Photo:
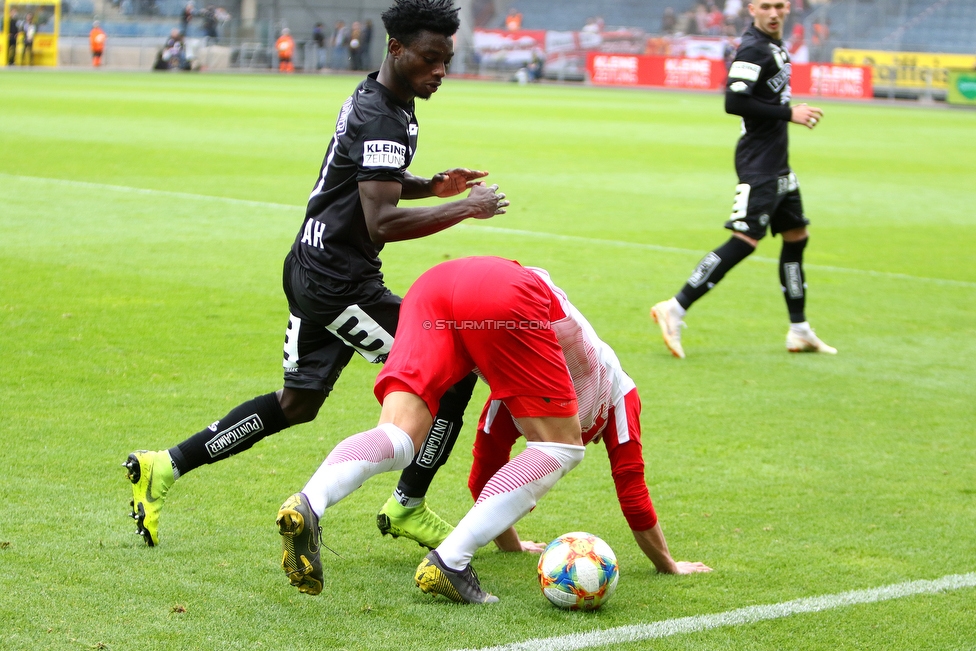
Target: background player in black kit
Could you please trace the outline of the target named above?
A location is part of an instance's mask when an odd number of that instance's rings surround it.
[[[680,331],[686,310],[721,280],[727,272],[753,252],[769,226],[783,241],[779,267],[779,273],[791,323],[786,340],[786,348],[792,352],[819,352],[835,354],[837,350],[820,341],[807,322],[805,315],[805,278],[803,270],[803,252],[809,237],[797,180],[788,163],[788,123],[793,122],[813,129],[822,118],[822,110],[802,104],[791,106],[790,66],[788,52],[781,39],[791,4],[784,0],[763,0],[748,4],[754,22],[745,31],[728,74],[725,111],[743,117],[743,132],[736,149],[735,162],[739,180],[731,217],[724,226],[734,233],[727,242],[705,256],[677,295],[652,307],[651,315],[660,327],[666,344],[675,357],[684,358]]]
[[[312,421],[355,351],[372,362],[384,362],[394,338],[401,300],[384,286],[379,254],[386,242],[414,239],[433,234],[469,218],[487,219],[504,212],[508,202],[496,188],[479,181],[487,172],[458,168],[434,175],[431,179],[414,176],[407,171],[417,148],[418,125],[414,112],[414,98],[429,99],[442,82],[454,52],[451,37],[459,27],[458,12],[450,0],[399,0],[382,15],[389,38],[387,55],[378,73],[370,74],[343,105],[317,181],[308,201],[305,220],[284,263],[283,285],[290,312],[284,347],[284,388],[245,402],[205,429],[167,450],[133,452],[124,463],[133,486],[132,517],[148,545],[158,544],[158,516],[168,490],[178,477],[200,466],[219,461],[253,446],[258,441],[287,427]],[[422,500],[434,472],[450,451],[475,382],[474,374],[446,393],[428,441],[418,454],[431,463],[406,468],[398,491],[420,533],[451,527],[427,510]],[[402,208],[400,199],[454,196],[470,189],[468,197],[437,206]]]

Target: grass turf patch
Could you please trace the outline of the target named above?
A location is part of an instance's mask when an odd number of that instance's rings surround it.
[[[327,514],[326,589],[319,599],[298,595],[282,576],[274,515],[283,498],[303,485],[336,441],[374,425],[378,410],[370,390],[377,368],[355,359],[314,423],[279,433],[229,461],[195,470],[177,483],[162,514],[160,548],[145,549],[126,516],[129,493],[120,464],[131,449],[170,447],[247,399],[280,387],[280,347],[288,310],[280,289],[281,261],[296,234],[340,105],[357,78],[52,74],[3,74],[5,102],[0,106],[0,464],[0,615],[3,648],[282,648],[298,641],[310,648],[382,649],[475,647],[707,613],[973,570],[976,499],[973,313],[976,273],[968,258],[975,242],[966,158],[976,142],[972,113],[831,103],[817,131],[793,129],[792,163],[800,178],[813,235],[807,251],[810,319],[838,357],[785,354],[786,317],[775,270],[778,242],[770,240],[689,313],[685,361],[671,360],[646,312],[677,290],[703,253],[721,242],[736,180],[731,166],[738,121],[722,113],[720,96],[450,81],[429,103],[419,103],[420,145],[412,171],[423,176],[457,165],[489,170],[513,203],[508,215],[384,249],[388,285],[398,293],[436,262],[465,255],[503,255],[546,268],[616,351],[641,390],[647,479],[675,558],[706,561],[716,572],[696,577],[658,577],[638,550],[616,505],[605,452],[597,445],[518,527],[525,538],[545,541],[569,530],[588,529],[610,542],[621,561],[621,587],[604,610],[590,614],[560,612],[547,604],[534,582],[534,557],[481,550],[473,560],[485,586],[503,600],[490,608],[464,608],[420,594],[410,579],[424,552],[411,543],[379,537],[372,519],[396,481],[393,475],[376,478]],[[810,648],[961,648],[976,632],[964,609],[972,590],[817,614],[657,641],[654,648]],[[470,426],[429,495],[435,510],[455,522],[471,505],[465,483],[470,458]],[[473,423],[487,392],[479,385],[466,421]]]

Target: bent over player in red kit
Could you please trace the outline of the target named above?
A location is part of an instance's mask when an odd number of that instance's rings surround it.
[[[570,318],[558,291],[543,274],[502,258],[478,257],[444,262],[422,275],[407,293],[402,305],[397,337],[373,390],[383,405],[378,427],[345,439],[336,446],[303,489],[286,500],[279,511],[277,522],[283,545],[282,565],[291,583],[302,592],[317,594],[322,590],[320,519],[327,509],[358,488],[368,477],[387,471],[403,469],[413,458],[415,449],[423,442],[443,392],[474,369],[491,389],[490,399],[504,404],[528,442],[524,451],[501,466],[487,481],[475,505],[436,550],[430,552],[418,568],[414,580],[423,591],[443,595],[457,602],[490,603],[498,599],[484,591],[469,561],[477,549],[508,531],[559,479],[579,463],[584,453],[577,393],[559,334],[560,324]]]
[[[548,282],[561,303],[567,318],[552,325],[564,352],[576,391],[584,445],[602,440],[607,449],[618,502],[638,545],[660,573],[683,574],[712,571],[700,562],[675,561],[670,554],[645,482],[640,423],[641,404],[636,385],[624,371],[613,349],[601,340],[585,318],[568,300],[563,292],[552,284],[544,270],[532,269]],[[478,500],[490,478],[508,461],[515,442],[521,435],[511,413],[503,401],[489,399],[482,412],[474,447],[474,458],[468,482],[473,499]],[[514,526],[494,540],[501,551],[527,551],[539,553],[545,549],[545,543],[521,541]]]
[[[660,573],[682,574],[711,571],[709,567],[697,562],[675,561],[671,556],[645,483],[640,424],[641,403],[636,386],[624,370],[612,348],[601,340],[587,320],[568,300],[565,294],[553,284],[544,270],[529,268],[546,282],[559,300],[566,318],[551,324],[563,351],[575,388],[584,445],[602,440],[606,446],[619,504],[639,546]],[[512,448],[521,433],[504,401],[489,399],[482,412],[474,447],[474,458],[468,483],[474,500],[479,499],[492,476],[509,461]],[[546,544],[521,540],[512,526],[494,540],[501,551],[542,552]]]

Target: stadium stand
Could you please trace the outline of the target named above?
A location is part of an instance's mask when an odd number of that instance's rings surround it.
[[[829,21],[831,39],[820,60],[828,60],[832,47],[929,52],[976,53],[976,0],[838,0],[822,3],[808,1],[805,16],[794,13],[794,20],[802,20],[811,35],[814,21]],[[220,30],[222,42],[234,48],[233,65],[256,66],[270,65],[270,59],[262,54],[281,26],[289,26],[300,44],[311,40],[311,27],[316,21],[331,26],[337,18],[347,21],[370,18],[379,25],[379,12],[388,4],[386,0],[258,0],[254,26],[246,29],[240,25],[240,0],[217,1],[235,18]],[[696,0],[495,0],[495,14],[488,27],[501,27],[508,7],[516,7],[523,17],[522,28],[573,31],[582,29],[588,18],[600,16],[606,28],[623,27],[639,28],[648,34],[659,34],[665,9],[670,6],[679,14],[694,7]],[[133,46],[141,40],[162,42],[179,22],[179,16],[187,0],[106,0],[101,18],[112,48],[121,45],[120,39],[133,39]],[[88,36],[97,0],[66,0],[61,26],[62,36],[79,42]],[[204,37],[200,20],[195,20],[188,31],[188,38]],[[382,55],[382,38],[376,38],[372,60],[377,61]],[[197,0],[197,9],[209,4],[208,0]]]
[[[830,21],[834,46],[847,48],[957,53],[971,54],[976,51],[976,4],[971,0],[836,0],[823,10]]]
[[[547,29],[563,31],[581,30],[589,17],[601,16],[606,26],[629,27],[641,28],[649,33],[659,33],[661,26],[661,18],[665,9],[670,6],[677,11],[682,11],[693,6],[692,0],[564,0],[558,3],[558,11],[554,11],[554,3],[550,0],[516,0],[509,5],[514,6],[523,14],[523,29]],[[501,27],[505,12],[498,11],[491,27]]]

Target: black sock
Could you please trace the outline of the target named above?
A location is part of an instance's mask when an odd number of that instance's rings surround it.
[[[222,460],[251,447],[258,441],[289,426],[275,393],[270,393],[253,399],[234,408],[223,418],[169,450],[175,470],[182,475],[200,466]]]
[[[703,258],[679,293],[675,295],[676,300],[686,310],[720,281],[728,271],[751,254],[756,249],[752,245],[736,237],[732,237],[725,243],[708,254]]]
[[[437,470],[445,463],[451,452],[462,426],[464,411],[470,399],[478,377],[471,373],[447,391],[441,399],[438,412],[423,444],[411,463],[402,473],[395,492],[396,499],[404,506],[409,499],[424,498]]]
[[[779,266],[779,272],[782,289],[787,306],[791,323],[801,323],[806,321],[805,312],[805,295],[806,285],[802,262],[803,258],[803,252],[809,238],[794,242],[783,242]]]

